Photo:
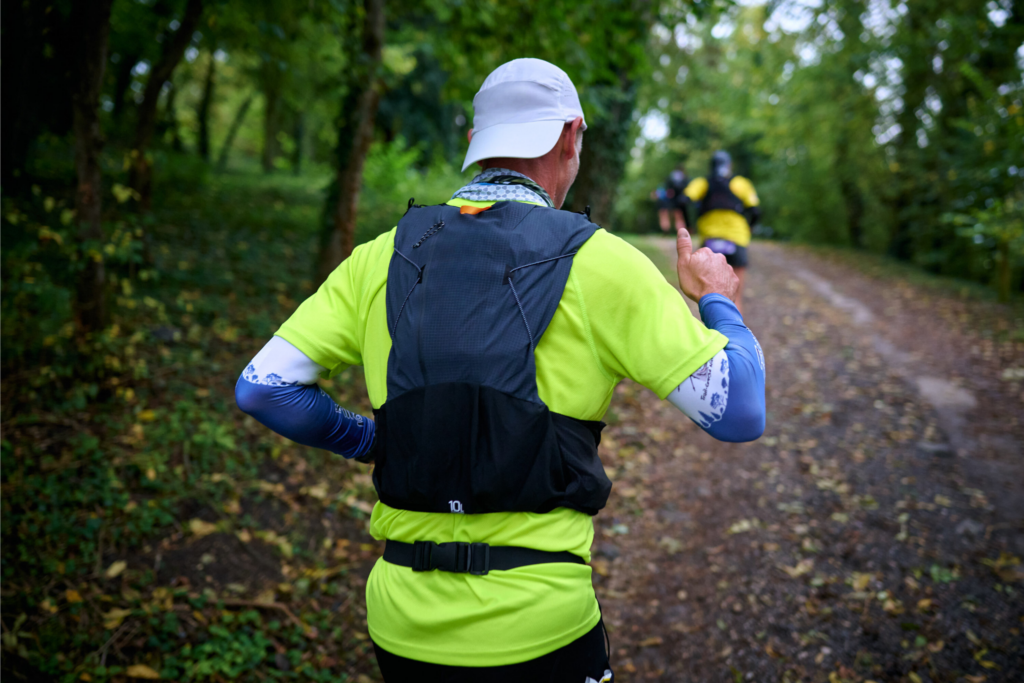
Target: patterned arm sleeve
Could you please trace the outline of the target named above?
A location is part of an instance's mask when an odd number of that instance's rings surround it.
[[[729,442],[743,442],[756,440],[764,431],[766,419],[764,357],[759,343],[744,323],[741,315],[733,303],[723,296],[713,293],[702,298],[699,305],[702,319],[709,328],[719,331],[729,339],[727,346],[670,393],[667,399],[716,439]]]
[[[328,450],[348,458],[362,458],[368,454],[373,443],[375,426],[373,420],[351,413],[335,403],[316,383],[317,376],[326,369],[315,363],[293,345],[279,337],[273,337],[245,369],[236,384],[236,401],[240,409],[270,429],[300,444]]]

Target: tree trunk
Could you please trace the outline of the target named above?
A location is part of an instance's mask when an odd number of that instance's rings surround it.
[[[600,224],[610,218],[616,188],[621,178],[630,146],[629,133],[632,126],[632,115],[636,101],[636,87],[632,80],[623,75],[618,85],[592,86],[591,92],[604,100],[606,116],[593,117],[588,123],[588,130],[584,135],[584,145],[579,172],[565,206],[574,211],[582,211],[589,205],[591,221]]]
[[[164,83],[172,76],[174,70],[181,59],[198,26],[203,8],[203,0],[188,0],[184,14],[178,28],[173,35],[165,38],[163,51],[159,60],[152,68],[144,90],[142,101],[139,105],[134,144],[131,152],[132,162],[130,177],[130,186],[138,192],[140,197],[139,203],[142,211],[148,211],[151,205],[152,163],[147,154],[156,128],[158,99]]]
[[[74,153],[77,182],[75,201],[75,215],[78,227],[77,236],[79,243],[101,240],[102,180],[99,156],[102,146],[102,136],[98,113],[98,105],[106,65],[112,0],[96,0],[75,3],[74,10],[79,43],[73,106]],[[103,327],[106,319],[104,300],[105,271],[102,258],[87,257],[77,280],[75,303],[75,318],[79,332],[93,332]]]
[[[304,114],[298,111],[295,115],[293,131],[294,145],[292,164],[292,168],[294,175],[300,175],[301,171],[303,154],[304,126]]]
[[[54,7],[54,3],[34,2],[3,2],[0,26],[0,61],[2,65],[3,95],[0,135],[2,142],[2,162],[0,166],[0,180],[5,196],[14,196],[34,183],[28,172],[34,143],[45,130],[59,138],[73,132],[73,97],[79,82],[75,77],[81,57],[79,35],[82,27],[72,25],[72,18]],[[59,7],[70,8],[71,4],[65,3]]]
[[[315,276],[316,284],[321,284],[340,263],[351,254],[354,247],[355,227],[364,162],[372,141],[375,120],[380,98],[380,78],[381,56],[384,39],[384,0],[363,0],[365,11],[362,33],[361,57],[353,60],[359,67],[355,70],[342,104],[339,119],[339,132],[337,154],[336,200],[330,221],[325,223]]]
[[[610,73],[598,83],[588,88],[591,101],[601,102],[602,107],[590,107],[591,114],[584,140],[578,175],[564,208],[582,212],[590,205],[590,218],[597,223],[605,222],[611,215],[616,189],[621,179],[632,143],[630,138],[637,95],[636,73],[642,57],[635,53],[624,53],[618,63],[611,64]],[[655,19],[652,3],[647,0],[630,0],[617,5],[615,22],[602,22],[603,27],[594,39],[611,44],[615,39],[624,37],[642,44],[646,42]]]
[[[846,212],[848,237],[852,246],[863,249],[863,230],[864,200],[853,176],[857,172],[852,167],[849,132],[845,131],[841,134],[836,149],[836,159],[834,171],[839,180],[839,188],[845,207]],[[850,125],[844,121],[844,126]]]
[[[169,130],[171,138],[171,146],[174,151],[179,152],[184,151],[184,147],[181,137],[177,119],[176,108],[176,97],[178,90],[173,81],[168,81],[169,84],[165,107],[160,128],[161,131],[157,137],[163,137]]]
[[[895,142],[896,154],[896,166],[893,172],[896,192],[893,204],[894,222],[891,230],[888,251],[891,256],[903,260],[911,259],[915,250],[915,234],[922,222],[919,194],[923,186],[921,181],[924,152],[918,146],[916,132],[920,125],[917,112],[924,102],[928,87],[936,78],[931,66],[932,43],[924,29],[936,20],[937,6],[909,3],[901,31],[907,38],[900,55],[904,65],[901,75],[904,84],[903,109],[896,118],[901,130]]]
[[[1003,237],[999,242],[997,247],[996,262],[996,288],[999,302],[1004,303],[1008,303],[1010,299],[1012,287],[1012,257],[1009,239]]]
[[[122,54],[116,68],[113,98],[113,109],[112,116],[115,121],[120,122],[124,113],[126,102],[126,97],[132,81],[132,72],[139,59],[139,54],[126,55]]]
[[[198,152],[205,161],[209,162],[210,156],[209,117],[213,94],[215,75],[216,60],[214,56],[216,51],[215,45],[210,48],[209,64],[206,75],[202,97],[197,111],[198,125]]]
[[[271,173],[274,169],[274,162],[278,154],[279,146],[277,136],[280,124],[281,96],[280,98],[281,77],[276,63],[269,63],[264,66],[265,75],[263,80],[264,100],[264,111],[263,144],[261,159],[262,168],[265,173]]]
[[[218,170],[222,171],[226,169],[229,153],[235,138],[246,115],[252,103],[254,96],[250,95],[242,104],[238,110],[223,144],[221,148],[217,165]]]

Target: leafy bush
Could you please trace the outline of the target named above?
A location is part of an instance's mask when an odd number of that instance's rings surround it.
[[[348,571],[305,525],[285,521],[302,500],[323,534],[319,519],[363,518],[370,487],[348,483],[357,470],[330,453],[299,447],[271,434],[235,409],[232,388],[243,365],[311,290],[310,280],[324,177],[247,174],[217,175],[185,192],[158,194],[151,218],[118,214],[117,185],[107,197],[103,241],[76,245],[67,211],[69,200],[43,190],[3,200],[2,311],[4,441],[0,441],[0,541],[4,549],[0,570],[5,589],[4,674],[14,671],[31,680],[123,680],[125,676],[161,674],[170,680],[260,680],[269,675],[299,680],[344,680],[340,660],[368,658],[368,644],[353,642],[340,654],[328,658],[322,644],[343,642],[339,624],[352,613],[308,608],[302,601],[330,598],[348,587],[340,580]],[[222,603],[243,594],[219,584],[173,585],[179,578],[161,576],[161,553],[179,552],[184,559],[197,542],[239,543],[238,534],[258,544],[270,576],[296,565],[295,589],[277,598],[291,603],[296,616],[282,627],[275,609],[234,609]],[[77,264],[96,255],[106,260],[111,326],[85,339],[74,334],[71,300]],[[366,411],[352,371],[325,386],[349,408]],[[163,168],[168,177],[189,173],[190,163],[169,155]],[[291,586],[265,578],[253,591]],[[174,569],[194,572],[197,558]]]
[[[88,259],[104,260],[108,279],[118,304],[138,312],[137,318],[143,322],[164,320],[163,309],[152,297],[133,297],[133,283],[157,277],[154,271],[144,267],[142,255],[143,222],[133,217],[103,224],[103,240],[79,242],[74,236],[73,211],[61,200],[36,192],[33,200],[18,202],[5,197],[2,216],[4,240],[0,341],[2,345],[5,389],[30,405],[45,400],[79,409],[98,395],[104,379],[127,372],[139,376],[146,374],[145,364],[135,357],[134,347],[141,339],[118,324],[88,338],[76,337],[71,308],[76,278]]]
[[[439,158],[432,159],[425,171],[421,170],[424,154],[421,148],[408,145],[401,137],[390,143],[377,142],[373,145],[367,158],[364,170],[363,190],[357,223],[356,244],[371,240],[378,235],[391,229],[406,211],[409,199],[415,198],[417,204],[438,204],[447,201],[465,182],[464,176],[451,164]],[[466,176],[472,177],[468,170]]]

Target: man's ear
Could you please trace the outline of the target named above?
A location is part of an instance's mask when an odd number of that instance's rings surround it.
[[[583,117],[577,117],[563,129],[563,138],[562,142],[563,146],[562,152],[564,157],[568,159],[573,157],[576,152],[576,141],[578,132],[583,123]]]
[[[473,129],[469,129],[467,132],[467,141],[471,142],[471,141],[473,134]]]

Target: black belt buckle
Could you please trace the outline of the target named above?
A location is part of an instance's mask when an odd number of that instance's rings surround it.
[[[486,543],[479,542],[469,544],[469,551],[467,559],[467,572],[473,575],[488,575],[490,567],[490,546]]]
[[[412,570],[418,572],[431,571],[436,568],[431,565],[431,558],[433,549],[438,545],[432,541],[416,541],[414,544],[414,550],[412,566]]]
[[[432,541],[416,541],[413,545],[413,556],[411,568],[418,572],[438,570],[454,573],[467,573],[475,575],[487,575],[490,569],[490,546],[486,543],[453,542],[438,544]]]

